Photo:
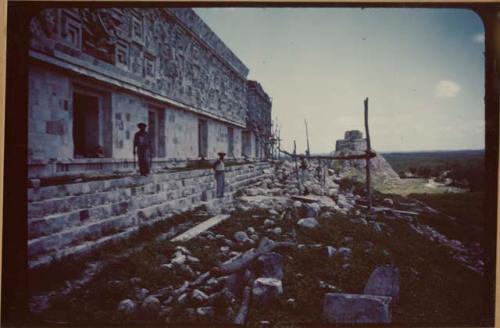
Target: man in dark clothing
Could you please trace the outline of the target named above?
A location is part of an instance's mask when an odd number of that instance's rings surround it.
[[[218,153],[219,159],[213,164],[213,168],[215,172],[216,186],[216,190],[217,198],[222,198],[224,197],[225,179],[225,169],[223,160],[224,160],[225,153],[224,152],[220,152]]]
[[[139,123],[138,125],[139,131],[135,133],[134,138],[134,145],[133,147],[134,157],[137,152],[138,157],[139,171],[142,176],[147,176],[150,172],[151,155],[150,148],[150,141],[148,133],[146,131],[146,123]]]

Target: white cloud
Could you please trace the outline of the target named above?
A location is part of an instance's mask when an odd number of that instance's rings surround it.
[[[448,80],[441,80],[434,85],[435,93],[435,97],[439,97],[448,98],[456,97],[458,94],[462,89],[462,88],[458,83]]]
[[[484,44],[485,40],[485,36],[484,33],[477,33],[479,34],[475,34],[472,39],[473,41],[473,42],[477,43]]]

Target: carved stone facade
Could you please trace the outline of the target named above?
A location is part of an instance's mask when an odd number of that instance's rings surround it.
[[[246,131],[249,135],[248,142],[244,142],[243,148],[246,156],[261,158],[266,158],[270,157],[270,140],[272,136],[272,123],[271,112],[272,104],[271,99],[258,82],[249,80],[247,83],[247,102],[248,106],[247,117],[247,129]]]
[[[29,154],[30,176],[59,174],[58,169],[47,171],[45,165],[52,163],[114,162],[132,159],[132,142],[137,123],[142,122],[147,124],[154,140],[155,161],[197,159],[201,157],[215,158],[218,151],[227,151],[231,157],[242,157],[242,131],[248,123],[247,108],[247,81],[248,69],[201,19],[189,8],[46,8],[38,12],[31,20],[29,83]]]

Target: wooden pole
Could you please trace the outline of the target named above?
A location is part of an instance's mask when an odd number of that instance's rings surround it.
[[[307,156],[309,159],[310,153],[309,140],[308,135],[308,131],[307,120],[305,119],[304,118],[306,131],[307,148]]]
[[[367,146],[366,153],[367,154],[366,159],[366,186],[367,192],[368,212],[368,216],[372,215],[371,214],[372,201],[371,188],[370,162],[370,156],[368,156],[371,152],[371,146],[369,130],[368,123],[368,99],[367,97],[364,101],[364,114],[365,122],[366,142]]]
[[[371,151],[370,153],[355,155],[336,156],[318,155],[310,156],[310,159],[316,159],[335,160],[351,160],[362,159],[366,159],[367,157],[372,158],[376,156],[375,152]],[[298,154],[294,154],[280,149],[279,151],[293,158],[302,157],[306,157],[306,155]]]
[[[301,187],[301,186],[299,174],[297,161],[296,150],[296,142],[294,139],[294,144],[293,157],[295,165],[295,171],[297,179],[297,183],[299,191],[300,193]]]

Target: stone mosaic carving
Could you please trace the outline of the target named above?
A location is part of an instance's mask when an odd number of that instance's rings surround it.
[[[240,123],[245,125],[246,113],[246,77],[248,70],[241,62],[191,9],[183,8],[170,8],[166,9],[154,8],[72,8],[67,9],[43,9],[31,20],[31,48],[51,56],[59,56],[55,50],[65,53],[65,61],[75,58],[75,64],[82,60],[96,67],[96,71],[133,80],[139,85],[156,93],[174,100]]]

